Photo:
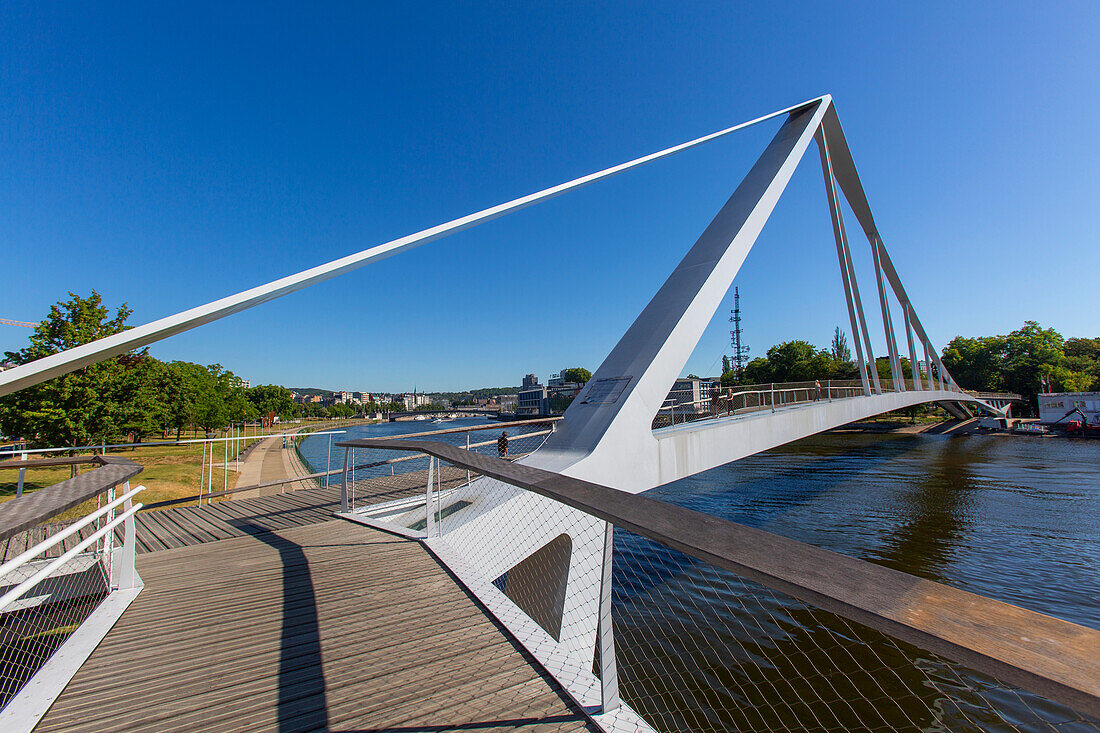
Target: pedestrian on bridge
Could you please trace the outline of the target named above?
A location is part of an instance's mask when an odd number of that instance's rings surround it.
[[[712,416],[717,417],[720,413],[720,404],[721,394],[720,383],[715,383],[712,387],[710,395],[710,407]]]
[[[814,396],[813,401],[815,402],[821,400],[821,391],[822,387],[819,379],[815,379],[814,390]]]
[[[504,458],[508,456],[508,435],[506,431],[503,430],[497,441],[498,454],[500,458]]]

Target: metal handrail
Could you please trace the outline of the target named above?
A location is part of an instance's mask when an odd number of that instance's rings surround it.
[[[110,513],[113,509],[127,501],[139,492],[145,490],[145,486],[140,486],[100,507],[94,512],[68,526],[67,528],[49,537],[23,552],[0,566],[0,578],[4,577],[18,566],[78,532],[101,517]]]
[[[296,477],[271,481],[214,492],[170,499],[152,503],[145,506],[146,511],[203,499],[219,498],[242,492],[297,483],[302,481],[342,475],[345,469],[340,469],[308,474]],[[451,433],[468,432],[512,426],[533,425],[558,421],[562,417],[554,417],[545,419],[498,423],[487,426],[472,426],[381,438],[376,440],[392,440],[416,436],[432,436]],[[362,470],[396,464],[424,458],[420,456],[404,456],[348,466],[348,470]],[[516,439],[550,434],[553,430],[525,433],[510,437]],[[480,447],[497,443],[495,439],[489,441],[471,444],[469,448]],[[347,442],[341,442],[333,445],[344,447]]]
[[[1100,717],[1100,631],[1065,621],[862,560],[658,500],[525,465],[518,464],[435,441],[388,441],[363,439],[356,446],[418,452],[554,500],[710,564],[949,659],[1092,716]]]
[[[141,502],[133,504],[130,508],[107,523],[101,528],[49,563],[0,598],[0,612],[45,578],[67,563],[78,554],[105,537],[137,512],[142,506]],[[47,549],[61,542],[63,533],[57,533],[46,541]],[[139,492],[144,490],[145,486],[139,486],[126,494],[127,499]]]

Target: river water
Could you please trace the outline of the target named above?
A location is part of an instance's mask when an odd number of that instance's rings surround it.
[[[1100,629],[1100,441],[980,435],[966,437],[833,433],[802,440],[651,491],[650,496],[1091,627]],[[1096,730],[1069,713],[1026,694],[1021,695],[907,647],[624,532],[615,534],[616,639],[624,698],[666,730],[804,729],[1021,730],[1044,729],[1039,720],[1072,722],[1059,730]],[[390,435],[480,423],[484,420],[462,420],[447,424],[401,423],[353,428],[352,437]],[[306,438],[301,451],[316,468],[324,467],[325,438]],[[880,667],[873,681],[865,670]]]

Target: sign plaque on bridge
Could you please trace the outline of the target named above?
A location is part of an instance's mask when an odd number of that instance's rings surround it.
[[[616,403],[630,381],[631,377],[623,377],[603,378],[595,380],[589,384],[586,396],[582,403],[595,404],[611,404]]]

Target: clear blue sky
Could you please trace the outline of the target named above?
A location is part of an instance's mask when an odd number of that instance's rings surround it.
[[[1100,336],[1095,276],[1100,270],[1100,154],[1096,139],[1100,109],[1100,12],[1095,4],[866,3],[814,9],[806,4],[477,3],[336,7],[181,3],[107,4],[33,2],[0,5],[0,245],[4,262],[0,317],[35,321],[67,293],[98,289],[110,305],[128,301],[139,324],[826,92],[833,95],[885,242],[932,338],[941,346],[953,336],[1007,332],[1031,317],[1071,335]],[[222,364],[255,383],[375,390],[446,389],[518,383],[526,371],[543,376],[573,364],[595,369],[729,195],[777,127],[773,125],[724,140],[419,249],[153,346],[154,356]],[[819,165],[811,150],[739,275],[747,343],[759,354],[778,340],[803,337],[824,347],[845,314]],[[713,373],[728,342],[728,304],[717,316],[684,371]],[[867,306],[875,307],[867,243],[854,237]],[[0,325],[0,350],[21,347],[28,330]]]

